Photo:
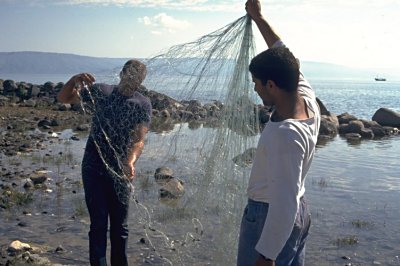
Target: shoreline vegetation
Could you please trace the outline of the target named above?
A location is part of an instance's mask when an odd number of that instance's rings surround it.
[[[44,149],[56,141],[56,132],[66,129],[70,129],[87,134],[90,129],[91,117],[83,113],[81,104],[72,105],[58,103],[56,99],[57,94],[64,84],[48,82],[40,85],[0,79],[0,158],[4,162],[18,155]],[[220,117],[226,107],[223,102],[215,101],[204,103],[197,100],[178,101],[166,95],[141,87],[140,92],[150,99],[153,105],[151,131],[160,133],[172,131],[175,124],[188,123],[190,128],[195,129],[201,125],[205,127],[221,127]],[[377,110],[371,120],[359,119],[349,113],[337,115],[330,112],[326,109],[323,103],[319,100],[322,118],[319,140],[320,144],[333,140],[338,134],[354,144],[364,140],[399,136],[400,120],[400,113],[383,107]],[[0,213],[5,213],[35,200],[34,194],[18,192],[43,184],[46,180],[40,169],[32,169],[37,166],[32,166],[28,169],[11,170],[11,166],[3,164],[0,173]],[[38,256],[42,251],[33,248],[19,238],[20,242],[1,243],[1,252],[0,265],[21,265],[12,263],[37,263],[34,265],[49,265],[51,257],[48,252],[49,259]],[[244,131],[239,128],[241,134],[255,136],[269,120],[269,108],[248,102],[253,105],[254,114],[259,120],[261,128],[248,129]],[[53,247],[51,255],[64,252],[63,247]],[[233,130],[237,130],[234,125],[228,125]],[[27,179],[31,182],[20,182]],[[237,99],[243,101],[248,99]],[[23,223],[18,225],[24,227]],[[14,236],[16,241],[18,236]]]

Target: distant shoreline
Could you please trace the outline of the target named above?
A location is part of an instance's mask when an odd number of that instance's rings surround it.
[[[42,84],[49,82],[57,83],[62,82],[64,83],[68,81],[70,77],[77,73],[65,74],[28,74],[6,73],[0,73],[0,79],[4,81],[9,79],[18,82],[23,82],[30,83],[35,85]],[[366,78],[331,78],[313,77],[306,74],[307,78],[311,84],[316,83],[324,82],[347,83],[352,83],[356,82],[363,83],[376,83],[374,77]],[[97,79],[97,82],[102,82],[112,84],[118,84],[116,73],[109,72],[111,73],[107,75],[94,73],[94,75]],[[383,83],[388,84],[399,84],[399,90],[400,88],[400,79],[388,79]]]
[[[41,52],[25,51],[27,52],[0,52],[0,78],[4,78],[16,80],[22,80],[26,79],[26,82],[31,82],[44,83],[48,81],[57,82],[63,82],[64,79],[56,80],[30,80],[27,76],[38,75],[50,75],[67,76],[81,72],[100,73],[104,75],[111,75],[116,71],[117,73],[128,58],[114,58],[94,57],[74,54]],[[400,82],[400,69],[389,68],[385,69],[370,69],[358,67],[358,68],[322,62],[308,61],[301,61],[301,68],[308,79],[347,80],[347,79],[358,80],[374,80],[377,74],[384,75],[388,80]],[[140,60],[146,61],[151,58],[137,58]]]

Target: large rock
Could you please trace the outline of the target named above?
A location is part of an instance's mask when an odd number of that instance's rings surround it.
[[[58,82],[54,88],[54,92],[57,93],[63,88],[64,84],[63,82]]]
[[[167,197],[170,198],[178,198],[183,196],[185,192],[184,188],[183,183],[182,181],[176,178],[172,178],[163,185],[160,189],[160,197],[163,198]]]
[[[30,250],[31,248],[31,246],[29,244],[21,242],[22,241],[16,240],[15,239],[8,247],[8,251],[12,253],[22,252],[23,251]]]
[[[350,121],[357,120],[359,119],[353,115],[350,114],[346,112],[347,113],[340,114],[338,117],[339,124],[348,124]]]
[[[38,86],[34,85],[32,85],[28,90],[28,97],[35,97],[39,96],[40,92],[40,88]]]
[[[330,112],[328,110],[319,98],[317,96],[316,100],[318,104],[320,109],[321,115],[330,115]]]
[[[173,170],[171,168],[163,166],[156,169],[155,174],[154,176],[156,180],[168,180],[173,178]]]
[[[187,103],[187,105],[185,109],[185,110],[189,111],[193,113],[197,113],[200,109],[201,107],[202,109],[202,105],[200,101],[196,100],[191,100],[184,103]]]
[[[177,107],[182,105],[179,102],[172,98],[166,95],[159,93],[157,93],[153,91],[149,91],[145,96],[149,97],[150,100],[153,108],[160,111],[169,108],[173,106]]]
[[[373,139],[375,136],[372,129],[363,128],[359,133],[362,137],[362,138],[367,139]]]
[[[8,97],[0,95],[0,106],[3,106],[8,105],[6,104],[10,102],[10,99]]]
[[[379,108],[375,113],[372,118],[372,120],[377,122],[378,123],[383,126],[400,127],[400,113],[387,108]]]
[[[71,104],[59,103],[57,103],[57,110],[62,111],[67,111],[71,109]]]
[[[358,120],[353,120],[348,123],[348,129],[349,133],[359,133],[359,135],[364,128],[364,125],[362,121]]]
[[[178,113],[180,117],[183,121],[191,120],[195,118],[195,116],[192,112],[184,110],[180,110]]]
[[[36,175],[30,176],[30,178],[34,185],[40,185],[46,182],[48,178],[47,176],[42,174],[43,175]]]
[[[21,105],[27,107],[31,107],[31,108],[36,106],[36,101],[32,99],[27,99],[29,100],[24,100],[23,104]]]
[[[322,116],[321,119],[320,127],[319,131],[319,135],[329,136],[332,137],[336,136],[338,133],[338,125],[334,122],[326,117],[327,116]]]
[[[246,167],[252,164],[256,152],[256,148],[249,148],[241,154],[240,154],[236,156],[232,159],[236,165],[243,166],[241,167]]]
[[[13,80],[5,80],[3,83],[3,94],[7,96],[10,96],[15,95],[18,88],[18,87],[15,81]]]
[[[339,127],[339,134],[344,135],[349,133],[353,133],[360,134],[360,133],[364,128],[364,126],[362,122],[358,120],[352,120],[354,121],[350,121],[350,123],[341,123]]]
[[[375,137],[383,137],[387,135],[389,135],[387,134],[391,132],[388,132],[384,127],[380,126],[373,126],[369,129],[371,129]]]
[[[56,84],[52,82],[48,81],[50,82],[46,82],[43,86],[43,90],[46,92],[53,92],[56,86]]]
[[[80,124],[76,129],[76,130],[81,131],[89,131],[90,127],[90,125],[88,124]]]
[[[363,122],[365,129],[370,129],[375,137],[382,137],[388,134],[388,133],[385,129],[385,128],[375,121],[363,120],[359,120]]]
[[[356,139],[360,138],[367,139],[373,139],[375,136],[374,132],[372,128],[373,127],[367,128],[365,128],[364,123],[363,121],[359,120],[353,120],[346,124],[341,124],[339,127],[339,133],[342,135],[346,135],[344,136],[348,139]]]
[[[18,84],[18,88],[16,92],[16,95],[22,99],[27,99],[28,97],[29,92],[28,94],[28,92],[31,86],[32,85],[25,83],[27,82],[21,82],[19,83]]]
[[[40,120],[37,125],[39,127],[49,129],[47,128],[51,125],[51,121],[49,119],[45,118],[45,119]]]

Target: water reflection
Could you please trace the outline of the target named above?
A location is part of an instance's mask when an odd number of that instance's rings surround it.
[[[314,161],[307,180],[307,198],[312,208],[313,222],[308,246],[307,265],[330,265],[343,263],[342,256],[348,255],[354,265],[370,265],[374,260],[382,265],[397,265],[399,235],[398,230],[400,211],[397,205],[400,198],[400,177],[398,173],[400,145],[400,137],[394,137],[377,140],[366,140],[354,145],[341,137],[319,141]],[[194,263],[202,265],[215,263],[216,243],[220,244],[224,237],[214,229],[223,226],[229,226],[234,223],[227,218],[222,225],[218,217],[235,217],[241,215],[241,211],[226,216],[226,212],[231,207],[222,205],[202,206],[206,210],[207,216],[199,216],[200,211],[193,202],[195,193],[199,191],[198,187],[202,185],[202,169],[198,167],[207,143],[199,143],[199,139],[206,134],[213,134],[214,128],[209,128],[204,125],[189,123],[177,125],[164,120],[148,134],[148,139],[144,152],[137,165],[138,176],[135,182],[137,200],[146,207],[154,224],[171,238],[177,241],[188,232],[195,231],[192,223],[196,217],[203,228],[204,235],[195,239],[201,239],[189,248],[180,250],[182,257]],[[9,157],[9,163],[22,168],[46,168],[51,178],[47,187],[54,192],[46,193],[42,190],[36,191],[38,201],[27,210],[35,215],[29,221],[32,232],[24,235],[27,240],[57,245],[64,241],[58,237],[65,232],[77,232],[72,236],[64,238],[74,242],[75,247],[68,247],[72,255],[85,258],[87,222],[87,216],[80,179],[80,163],[88,133],[81,134],[76,142],[70,139],[76,134],[71,129],[60,132],[47,149],[36,151],[27,156]],[[159,194],[160,187],[154,180],[155,169],[166,164],[175,170],[176,176],[185,181],[185,195],[177,199],[160,199]],[[242,197],[247,183],[248,174],[234,183],[225,183],[221,180],[214,179],[208,195],[216,204],[220,196],[226,196],[233,203],[235,197]],[[7,215],[2,215],[0,235],[9,239],[21,233],[6,220]],[[143,229],[138,224],[143,217],[137,209],[129,220],[132,230],[143,236]],[[336,242],[355,235],[359,241],[353,245],[335,245]],[[54,240],[56,229],[62,225],[67,229],[57,234],[58,242]],[[161,248],[157,250],[164,256],[170,256],[170,250]],[[175,158],[166,160],[170,148],[173,148]],[[131,243],[132,255],[141,253],[135,245]],[[227,167],[238,168],[232,161],[226,163]],[[354,220],[359,224],[368,224],[374,226],[354,226]],[[178,137],[180,141],[176,143],[176,148],[172,142]],[[194,259],[185,258],[194,253]],[[51,214],[58,218],[51,219]]]

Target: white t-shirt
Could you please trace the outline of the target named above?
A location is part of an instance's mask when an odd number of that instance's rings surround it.
[[[288,119],[278,122],[269,121],[262,132],[259,141],[252,168],[247,192],[250,199],[257,201],[268,203],[269,205],[268,213],[262,233],[256,246],[256,250],[266,257],[275,260],[284,246],[290,235],[293,228],[299,205],[300,199],[305,193],[305,179],[313,158],[319,130],[320,120],[320,113],[315,95],[310,85],[300,73],[298,90],[300,94],[304,99],[306,104],[309,109],[309,118],[304,120],[292,119]],[[273,47],[284,45],[280,40]]]

